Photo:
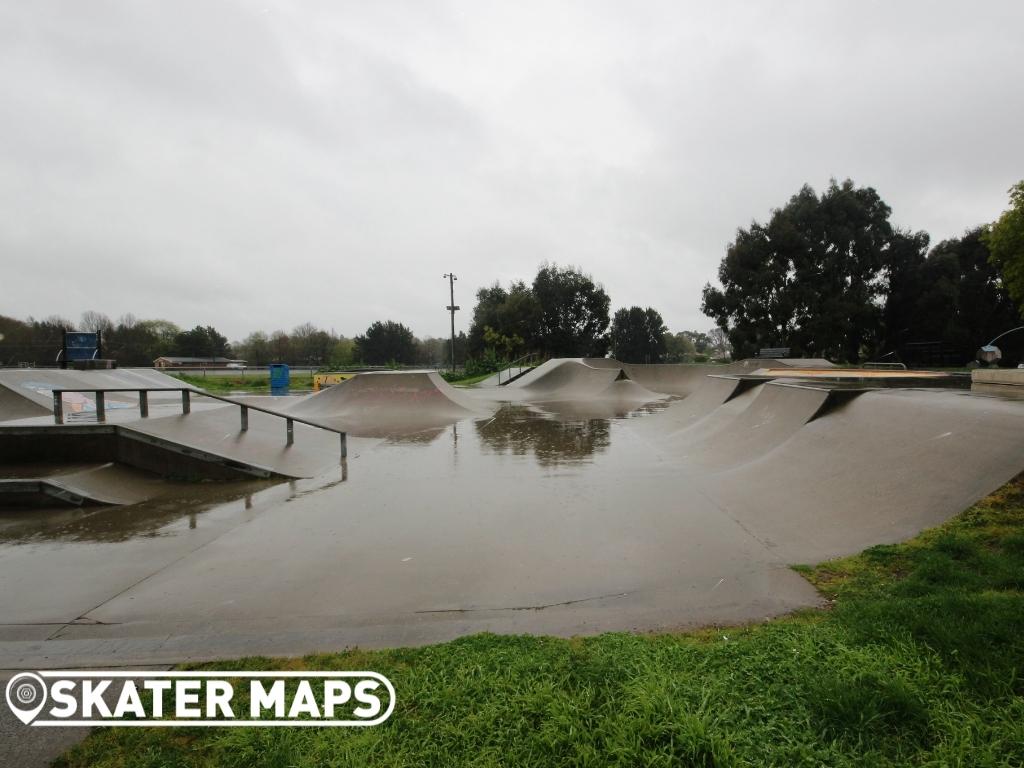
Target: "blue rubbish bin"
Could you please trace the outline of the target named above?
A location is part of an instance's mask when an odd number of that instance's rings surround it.
[[[290,382],[290,373],[289,366],[285,364],[269,364],[271,393],[272,395],[288,394]]]

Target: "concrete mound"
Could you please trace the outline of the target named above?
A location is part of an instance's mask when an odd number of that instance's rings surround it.
[[[444,426],[469,417],[487,415],[494,410],[454,389],[435,372],[374,372],[360,374],[288,406],[285,413],[348,432],[354,436],[381,437],[412,433]]]
[[[694,393],[704,381],[708,375],[729,373],[731,366],[713,365],[651,364],[624,364],[624,368],[633,380],[651,391],[677,396],[685,397]]]
[[[652,393],[682,397],[690,396],[698,390],[708,375],[749,374],[763,368],[802,369],[806,368],[825,369],[834,367],[832,363],[818,359],[788,359],[782,360],[762,358],[747,359],[727,364],[647,364],[623,363],[613,358],[557,358],[546,362],[501,389],[509,390],[516,389],[533,394],[553,391],[568,383],[579,384],[586,374],[581,374],[581,369],[621,372],[630,380]],[[592,387],[599,388],[601,379],[591,375],[594,383],[578,389],[583,397],[590,396]],[[497,387],[497,375],[481,385]]]
[[[566,400],[581,401],[595,400],[610,401],[620,405],[641,404],[664,399],[664,395],[649,390],[632,380],[627,371],[613,359],[585,359],[571,358],[550,360],[519,380],[507,386],[520,391],[526,399],[537,402],[553,402]]]

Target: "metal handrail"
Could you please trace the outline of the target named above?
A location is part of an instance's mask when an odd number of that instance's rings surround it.
[[[188,387],[154,387],[138,388],[106,387],[102,388],[90,387],[80,388],[56,388],[52,390],[54,415],[54,423],[59,425],[64,423],[63,405],[63,395],[67,392],[87,393],[92,392],[95,397],[97,422],[105,422],[105,395],[109,392],[133,392],[138,394],[140,418],[148,418],[149,414],[148,392],[181,392],[182,415],[188,415],[191,411],[191,393],[239,406],[240,410],[240,431],[244,432],[248,430],[248,410],[253,410],[286,419],[286,445],[294,444],[294,423],[300,423],[340,435],[341,459],[347,458],[347,432],[304,419],[287,415],[265,408],[248,404],[223,396]]]
[[[510,383],[511,379],[520,374],[512,374],[512,368],[518,368],[521,374],[523,368],[530,367],[528,364],[539,358],[539,353],[535,352],[530,353],[520,357],[508,364],[506,368],[497,372],[498,378],[498,387],[502,384],[501,378],[504,370],[509,370],[509,378],[505,383]]]
[[[986,346],[990,346],[994,345],[995,341],[1009,334],[1017,331],[1024,330],[1024,326],[1020,326],[1004,332],[998,335],[989,342]]]

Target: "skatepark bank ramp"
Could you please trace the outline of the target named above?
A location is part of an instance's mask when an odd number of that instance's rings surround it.
[[[0,372],[0,462],[10,466],[36,464],[110,462],[169,478],[192,480],[231,480],[247,478],[311,478],[345,459],[348,437],[325,425],[302,424],[302,416],[292,417],[260,403],[241,401],[206,392],[160,373],[148,370],[68,371],[53,369],[20,369]],[[103,491],[104,482],[123,488],[130,484],[113,471],[90,473],[82,493],[68,488],[64,498],[103,503],[131,503],[132,496]],[[29,468],[6,478],[7,499],[16,498],[20,482],[28,493],[62,499],[60,481],[53,477],[36,478]],[[98,405],[97,394],[105,395]],[[54,414],[57,402],[63,407]],[[125,502],[107,501],[128,498]]]
[[[615,361],[608,359],[554,359],[546,362],[521,378],[509,384],[505,389],[517,393],[524,399],[540,402],[550,402],[562,400],[609,400],[639,404],[665,399],[663,394],[650,391],[633,380],[626,369]]]
[[[90,389],[151,389],[183,387],[194,389],[180,380],[151,369],[121,369],[86,371],[37,368],[0,370],[0,421],[33,417],[53,412],[53,389],[82,390],[64,394],[65,410],[70,414],[95,412],[95,401]],[[106,396],[106,408],[110,410],[138,408],[138,395],[131,392],[112,392]],[[174,401],[179,396],[168,392],[153,392],[150,396],[153,403]]]
[[[591,397],[600,394],[607,379],[595,371],[614,371],[616,379],[625,378],[635,383],[639,389],[651,394],[684,397],[694,394],[709,375],[752,374],[761,368],[773,368],[790,373],[811,368],[822,370],[836,367],[827,361],[815,359],[747,359],[725,364],[645,364],[623,363],[613,358],[558,358],[547,361],[508,385],[507,389],[519,389],[534,395],[557,395],[561,397]]]
[[[467,418],[490,415],[494,408],[455,389],[434,372],[375,372],[363,373],[288,405],[284,412],[344,431],[355,436],[380,437],[418,432],[445,426]]]

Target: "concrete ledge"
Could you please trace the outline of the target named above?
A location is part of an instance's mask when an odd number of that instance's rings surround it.
[[[1024,386],[1024,369],[977,369],[972,372],[972,383],[999,384],[1007,385]]]
[[[233,480],[245,478],[296,477],[288,472],[278,472],[272,468],[191,446],[174,440],[148,434],[120,425],[90,425],[67,427],[45,425],[32,427],[0,427],[0,462],[13,464],[29,462],[115,462],[154,473],[163,477],[195,481],[202,480]]]

